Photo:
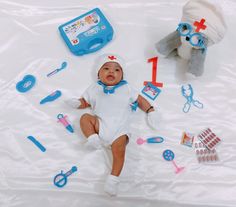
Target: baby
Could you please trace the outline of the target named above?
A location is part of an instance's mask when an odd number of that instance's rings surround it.
[[[74,108],[83,109],[89,107],[92,109],[93,115],[86,113],[81,116],[80,123],[81,129],[83,133],[87,138],[86,146],[95,149],[99,149],[102,147],[109,147],[111,148],[113,160],[111,174],[107,177],[104,188],[105,192],[112,196],[116,195],[118,190],[119,178],[124,163],[126,146],[130,136],[129,127],[130,119],[132,112],[132,106],[138,105],[140,109],[147,113],[148,124],[155,129],[158,123],[159,116],[155,110],[146,99],[139,95],[137,91],[132,88],[124,78],[125,74],[124,75],[125,67],[124,62],[119,56],[111,54],[104,55],[99,58],[97,71],[98,81],[94,83],[85,91],[80,99],[70,99],[65,102]]]

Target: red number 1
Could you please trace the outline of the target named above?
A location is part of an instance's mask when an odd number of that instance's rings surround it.
[[[158,57],[154,57],[149,59],[148,58],[148,63],[152,62],[153,63],[152,70],[152,80],[151,82],[154,86],[159,87],[163,87],[163,83],[157,82],[156,81],[157,71],[157,67]],[[149,82],[151,81],[144,81],[144,85],[145,85]]]

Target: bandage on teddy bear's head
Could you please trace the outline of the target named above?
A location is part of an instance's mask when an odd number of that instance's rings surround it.
[[[207,38],[208,42],[208,46],[215,44],[222,40],[225,34],[227,28],[222,12],[222,10],[215,0],[214,1],[210,0],[189,0],[191,1],[187,2],[183,8],[181,23],[187,23],[191,25],[193,30],[192,33],[198,33],[196,32],[202,33],[205,38]]]

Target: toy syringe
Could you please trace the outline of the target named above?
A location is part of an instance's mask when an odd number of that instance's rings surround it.
[[[64,114],[59,114],[57,115],[58,121],[59,122],[61,122],[66,128],[69,132],[73,133],[74,131],[72,127],[68,122],[66,119],[68,117],[63,115]]]

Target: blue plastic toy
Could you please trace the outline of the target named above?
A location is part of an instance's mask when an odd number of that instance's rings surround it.
[[[62,170],[61,173],[57,174],[54,178],[54,183],[57,187],[61,188],[67,184],[67,177],[71,175],[73,173],[77,171],[77,167],[75,166],[74,166],[67,172],[65,173],[64,174]]]
[[[16,84],[16,88],[19,92],[24,93],[28,91],[35,85],[36,79],[33,75],[27,75],[25,76],[24,77],[24,78]]]
[[[46,148],[32,136],[28,136],[27,138],[31,141],[43,152],[47,151],[46,150]]]
[[[206,50],[206,48],[205,44],[204,39],[201,33],[195,32],[197,33],[193,33],[193,29],[191,25],[187,23],[180,23],[178,26],[177,30],[180,36],[185,36],[187,41],[189,41],[191,45],[195,47],[199,47],[205,50]]]
[[[48,102],[51,102],[55,100],[61,96],[61,91],[57,90],[56,91],[46,97],[40,101],[40,104],[44,104]]]
[[[61,122],[66,128],[69,132],[73,133],[74,131],[72,127],[68,122],[66,119],[68,117],[63,115],[64,114],[59,114],[57,115],[58,121],[59,122]]]
[[[63,62],[60,68],[58,68],[48,74],[47,73],[47,77],[51,77],[53,75],[66,68],[67,66],[67,62]]]
[[[203,108],[203,104],[202,103],[198,101],[193,99],[193,90],[191,85],[189,84],[186,85],[181,87],[181,91],[183,96],[187,99],[187,101],[184,105],[183,110],[183,112],[187,113],[190,109],[191,105],[191,103],[196,107],[201,109]]]
[[[115,93],[116,88],[118,88],[128,83],[126,82],[128,81],[123,80],[122,79],[119,83],[113,86],[108,86],[103,83],[104,82],[98,81],[97,83],[103,87],[103,92],[106,94],[111,94]]]
[[[103,14],[98,8],[96,8],[66,23],[60,26],[59,25],[59,30],[62,37],[72,53],[79,56],[97,51],[98,50],[105,46],[108,42],[112,40],[113,36],[113,28]]]

